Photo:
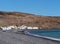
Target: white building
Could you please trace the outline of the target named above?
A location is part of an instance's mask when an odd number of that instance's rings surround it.
[[[17,27],[20,29],[26,29],[28,27],[24,25]]]
[[[8,26],[11,28],[17,28],[17,26]]]
[[[40,29],[37,27],[33,27],[33,29]]]
[[[17,29],[17,27],[15,26],[9,26],[5,27],[0,27],[3,29],[1,30],[6,30]]]
[[[33,29],[33,27],[27,27],[27,29]]]
[[[7,28],[6,27],[2,27],[1,26],[2,30],[7,30]]]
[[[0,27],[2,30],[13,30],[13,29],[18,31],[22,31],[26,29],[40,29],[37,27],[28,27],[24,25],[20,26],[16,27],[18,26],[12,26]]]

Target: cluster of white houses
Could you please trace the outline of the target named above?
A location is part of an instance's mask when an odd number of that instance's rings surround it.
[[[10,30],[14,29],[19,30],[30,29],[40,29],[37,27],[30,27],[23,25],[21,26],[10,26],[0,27],[0,29],[5,30]]]

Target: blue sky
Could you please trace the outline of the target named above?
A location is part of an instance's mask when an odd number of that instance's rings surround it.
[[[0,0],[0,11],[12,11],[23,12],[35,14],[39,15],[48,16],[60,16],[60,0]]]

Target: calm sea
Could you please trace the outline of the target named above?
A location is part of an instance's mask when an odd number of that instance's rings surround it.
[[[32,34],[43,36],[51,37],[56,38],[60,38],[60,29],[53,29],[51,30],[29,30],[28,32]]]

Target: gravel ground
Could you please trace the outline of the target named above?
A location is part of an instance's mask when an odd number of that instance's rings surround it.
[[[31,36],[25,35],[21,33],[16,33],[7,31],[7,32],[0,31],[0,44],[60,44],[60,42],[48,40],[47,39],[39,38]]]

